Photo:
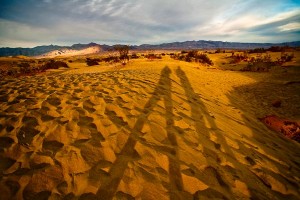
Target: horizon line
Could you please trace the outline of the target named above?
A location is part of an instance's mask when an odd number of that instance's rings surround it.
[[[117,43],[109,44],[93,42],[84,43],[78,42],[80,43],[75,43],[68,45],[59,44],[55,44],[51,43],[52,44],[46,44],[29,47],[20,46],[16,47],[2,46],[0,46],[0,48],[30,48],[30,49],[38,47],[49,46],[69,47],[79,44],[80,45],[96,44],[101,46],[102,45],[112,46],[117,45],[139,46],[145,45],[149,45],[153,46],[158,45],[175,43],[194,42],[202,41],[213,42],[233,43],[248,44],[276,44],[293,43],[300,42],[300,40],[280,42],[272,43],[274,42],[247,42],[231,41],[213,40],[203,40],[199,39],[201,40],[188,40],[182,41],[164,42],[155,44],[153,43],[134,44],[122,43]]]

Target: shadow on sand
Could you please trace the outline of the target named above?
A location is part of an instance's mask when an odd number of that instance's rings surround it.
[[[135,151],[135,146],[137,142],[136,138],[134,138],[138,136],[142,138],[143,134],[141,131],[148,117],[151,113],[153,109],[157,104],[161,97],[163,97],[166,108],[166,116],[168,127],[168,137],[172,145],[177,146],[177,142],[175,137],[170,130],[173,126],[174,123],[172,111],[173,107],[171,99],[171,81],[170,77],[171,71],[168,67],[165,67],[161,73],[160,79],[152,97],[148,101],[144,107],[143,112],[139,117],[132,130],[131,134],[116,160],[112,166],[109,171],[109,177],[103,183],[99,189],[96,196],[100,199],[112,199],[115,194],[129,162],[136,152]],[[182,181],[179,167],[178,162],[174,162],[171,160],[175,158],[169,158],[170,163],[169,168],[171,176],[170,177],[170,183],[172,183],[172,188],[176,188],[178,190],[182,190]],[[176,159],[176,151],[174,151],[174,156]]]
[[[138,141],[145,145],[140,139],[146,134],[141,131],[149,116],[153,111],[154,107],[157,106],[158,101],[163,100],[165,108],[165,115],[167,136],[171,149],[167,152],[162,152],[168,157],[169,165],[169,181],[168,186],[164,186],[168,189],[170,199],[215,199],[229,199],[235,195],[232,186],[235,179],[248,183],[247,179],[251,179],[248,188],[250,198],[255,199],[265,199],[269,198],[259,191],[269,191],[269,196],[276,196],[276,194],[264,180],[251,171],[250,167],[256,164],[252,157],[245,156],[245,161],[241,161],[235,157],[237,151],[241,150],[250,151],[259,154],[257,151],[250,149],[238,140],[233,139],[240,148],[235,150],[227,142],[226,137],[230,137],[222,132],[217,126],[214,118],[210,116],[209,112],[203,102],[195,92],[184,71],[179,66],[175,72],[180,81],[180,86],[185,90],[186,101],[189,105],[191,109],[191,116],[197,133],[198,143],[204,148],[202,153],[206,159],[205,168],[201,170],[196,166],[189,165],[180,160],[179,155],[178,138],[184,138],[184,132],[178,130],[181,128],[175,126],[173,110],[171,68],[165,67],[161,72],[159,81],[151,97],[145,105],[133,128],[125,127],[130,133],[129,137],[115,161],[108,172],[107,176],[101,180],[101,185],[94,197],[96,199],[113,199],[130,161],[136,160],[137,154],[135,147]],[[191,194],[185,191],[182,175],[180,167],[183,164],[188,165],[193,173],[193,176],[209,186],[207,189]],[[225,160],[232,165],[221,165],[221,160]],[[118,120],[112,115],[110,115],[111,122]],[[204,124],[206,119],[208,125]],[[215,139],[212,141],[212,134]],[[123,123],[114,123],[117,125]]]
[[[171,88],[172,81],[170,77],[171,71],[169,67],[165,67],[161,73],[160,79],[154,91],[152,96],[145,105],[143,110],[137,121],[132,129],[128,128],[131,134],[116,160],[113,164],[108,173],[109,174],[103,181],[97,193],[97,198],[106,199],[112,199],[115,194],[129,162],[133,160],[136,154],[135,146],[139,139],[138,138],[144,135],[141,131],[148,117],[157,105],[158,101],[163,100],[165,107],[165,113],[167,137],[172,147],[173,148],[164,153],[168,156],[169,166],[169,191],[170,199],[182,199],[191,195],[184,191],[184,187],[180,167],[181,162],[178,157],[178,146],[177,137],[180,137],[179,128],[174,125],[174,119],[172,95]],[[203,119],[203,116],[208,115],[208,112],[203,104],[194,91],[184,72],[181,68],[177,68],[176,73],[181,82],[181,85],[185,91],[186,96],[191,108],[191,116],[195,123],[196,130],[198,134],[199,142],[211,143],[212,148],[220,148],[217,144],[213,143],[209,138],[209,131],[205,126]],[[216,182],[221,183],[218,185],[222,186],[226,185],[217,170],[210,166],[205,172],[197,172],[200,178],[202,173],[212,174],[216,176]],[[218,192],[219,189],[210,188],[209,190],[203,192],[203,195],[199,193],[195,194],[196,196],[206,196],[206,193],[213,197],[226,197],[220,193],[225,191]],[[216,125],[213,120],[209,119],[209,121],[213,130],[217,129]],[[211,150],[204,148],[205,153],[209,155],[212,154]],[[114,121],[118,119],[109,114],[111,120]],[[202,182],[208,182],[204,179],[207,175],[202,178]],[[115,123],[116,125],[121,123]],[[225,140],[221,138],[223,142]]]

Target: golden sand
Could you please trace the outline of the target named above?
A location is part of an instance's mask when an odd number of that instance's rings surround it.
[[[177,61],[132,61],[123,69],[113,67],[105,69],[98,67],[77,69],[58,74],[34,76],[0,80],[0,167],[1,171],[0,184],[0,199],[165,199],[300,199],[300,144],[269,130],[258,120],[255,112],[249,103],[251,99],[243,98],[246,85],[256,85],[257,80],[245,73],[209,69]]]

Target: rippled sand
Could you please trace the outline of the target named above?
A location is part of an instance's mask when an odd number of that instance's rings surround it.
[[[299,199],[300,177],[300,145],[270,131],[253,116],[242,110],[243,104],[239,102],[240,108],[227,96],[234,86],[251,83],[254,81],[237,73],[214,70],[202,70],[174,65],[151,68],[141,68],[85,73],[73,71],[63,74],[34,76],[0,80],[0,193],[1,199],[63,199]]]

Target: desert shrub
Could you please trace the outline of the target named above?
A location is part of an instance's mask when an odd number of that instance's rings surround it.
[[[0,76],[6,76],[17,77],[25,75],[33,75],[39,72],[42,72],[48,69],[57,69],[62,67],[64,68],[68,68],[68,65],[64,62],[51,60],[45,63],[45,61],[38,61],[38,63],[34,63],[32,62],[28,63],[28,62],[19,63],[15,63],[16,68],[11,68],[7,70],[3,70],[0,72]],[[34,64],[29,64],[32,63]]]
[[[125,63],[129,61],[129,55],[128,57],[129,50],[129,46],[127,45],[114,45],[114,49],[119,52],[119,61],[121,61],[123,65],[127,64]]]
[[[275,52],[281,52],[282,51],[282,47],[277,46],[273,46],[269,48],[268,51]]]
[[[140,57],[135,53],[133,53],[130,57],[130,59],[138,59]]]
[[[99,59],[96,59],[86,58],[86,63],[88,66],[92,66],[99,65],[98,60]]]
[[[284,52],[293,50],[294,48],[287,46],[273,46],[269,48],[266,50],[273,52]]]
[[[263,55],[265,56],[259,55],[259,56],[255,58],[253,57],[248,61],[248,65],[244,68],[243,67],[242,71],[262,72],[266,72],[269,71],[272,66],[276,65],[276,63],[274,62],[272,62],[271,57],[269,54]]]
[[[213,63],[211,59],[206,55],[208,54],[201,53],[199,54],[198,54],[196,58],[196,62],[199,62],[203,64],[213,65]]]
[[[186,56],[186,57],[195,58],[196,57],[198,52],[195,50],[191,50],[193,51],[189,51]]]
[[[186,56],[182,54],[178,54],[180,55],[176,55],[172,56],[172,58],[180,60],[185,60],[183,61],[191,62],[190,58],[186,58]]]
[[[57,69],[62,67],[63,68],[69,68],[69,67],[66,63],[62,61],[57,61],[51,60],[44,65],[42,67],[43,70],[52,69]]]
[[[66,62],[60,61],[55,61],[54,64],[56,66],[59,68],[69,68],[68,64]]]
[[[150,53],[151,54],[147,54],[145,57],[151,60],[156,59],[162,59],[161,55],[154,54]]]
[[[198,53],[198,51],[194,50],[193,50],[183,54],[182,53],[178,54],[175,54],[171,56],[171,58],[188,62],[198,62],[202,64],[213,65],[213,63],[211,59],[206,55],[208,54],[202,53]]]
[[[155,57],[155,55],[153,54],[148,54],[144,56],[149,59],[154,59]]]
[[[120,61],[119,57],[117,56],[109,56],[105,58],[103,58],[104,63],[105,62],[110,63],[114,63],[115,61],[115,63]]]
[[[26,73],[26,75],[35,73],[39,71],[39,68],[35,66],[37,66],[35,62],[30,61],[29,63],[27,62],[19,63],[16,65],[20,68],[16,70],[16,74],[12,75],[14,76],[15,75],[19,76],[21,75],[25,75]],[[29,64],[30,63],[32,64]]]
[[[281,57],[276,60],[278,61],[274,62],[278,65],[282,66],[284,63],[292,61],[294,57],[294,54],[293,53],[289,54],[284,52],[281,52]]]
[[[214,52],[217,53],[221,53],[221,49],[220,48],[216,48],[218,49]]]
[[[248,61],[249,55],[248,57],[248,53],[249,52],[245,51],[241,54],[235,54],[235,52],[232,52],[230,64],[236,64],[242,61]]]
[[[250,55],[251,54],[256,53],[265,53],[267,50],[263,48],[257,48],[249,50]]]
[[[281,61],[285,62],[289,62],[293,60],[294,56],[294,54],[292,53],[290,54],[286,53],[282,53],[281,56]]]
[[[164,56],[167,54],[163,53],[160,55]]]

